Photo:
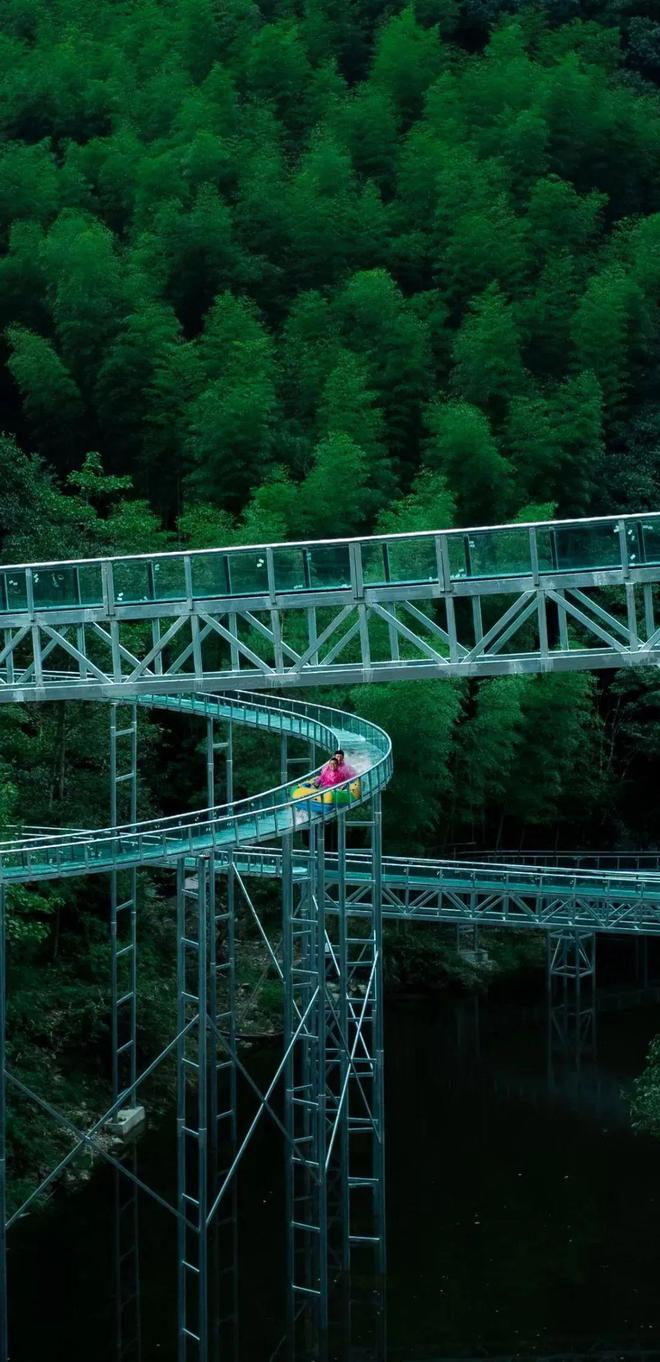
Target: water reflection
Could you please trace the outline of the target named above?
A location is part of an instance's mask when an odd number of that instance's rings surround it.
[[[381,1283],[353,1271],[351,1281],[336,1278],[328,1333],[320,1338],[312,1307],[286,1328],[284,1159],[270,1129],[259,1130],[238,1185],[238,1205],[226,1218],[210,1276],[217,1291],[209,1320],[209,1362],[467,1362],[476,1359],[592,1359],[660,1362],[652,1343],[660,1334],[657,1282],[657,1218],[660,1196],[657,1142],[631,1132],[625,1090],[640,1069],[649,1040],[660,1028],[659,993],[628,990],[620,999],[635,1009],[620,1011],[614,994],[589,1019],[575,1011],[560,1017],[512,999],[408,1000],[390,1004],[387,1023],[388,1248],[387,1319]],[[128,1178],[120,1188],[111,1170],[98,1168],[87,1186],[53,1206],[53,1212],[21,1222],[10,1245],[14,1362],[177,1362],[176,1220],[145,1196],[136,1207]],[[136,1148],[143,1174],[166,1195],[172,1186],[170,1121],[152,1127]],[[48,1264],[38,1275],[38,1305],[35,1309],[35,1265]]]
[[[385,1280],[344,1275],[333,1282],[330,1300],[330,1329],[320,1332],[316,1304],[312,1301],[299,1307],[286,1330],[270,1354],[267,1362],[380,1362],[387,1356]],[[141,1294],[139,1193],[134,1183],[115,1173],[115,1225],[114,1248],[115,1298],[115,1362],[152,1362],[143,1351],[142,1307]],[[235,1250],[239,1228],[236,1197],[231,1203],[231,1212],[215,1226],[210,1247],[210,1277],[208,1362],[252,1362],[254,1355],[249,1345],[246,1353],[241,1351],[239,1320],[239,1258]],[[135,1150],[127,1150],[124,1162],[135,1171]]]

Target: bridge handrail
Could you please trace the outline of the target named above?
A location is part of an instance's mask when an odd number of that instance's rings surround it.
[[[421,532],[185,550],[0,566],[0,615],[14,616],[52,610],[100,610],[109,615],[142,606],[209,600],[264,598],[271,600],[349,589],[358,594],[366,588],[431,584],[442,590],[469,580],[551,577],[561,573],[639,571],[660,566],[660,512],[571,520],[541,521]]]

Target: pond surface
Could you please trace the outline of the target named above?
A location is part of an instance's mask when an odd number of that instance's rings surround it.
[[[652,1036],[660,1030],[660,1006],[598,1013],[596,1055],[590,1030],[579,1067],[574,1054],[549,1053],[545,1012],[520,1003],[410,1000],[389,1005],[387,1022],[388,1256],[386,1344],[357,1310],[350,1339],[346,1324],[330,1348],[330,1360],[428,1362],[432,1359],[561,1355],[660,1356],[660,1143],[631,1132],[626,1096]],[[135,1351],[116,1352],[114,1294],[114,1174],[102,1168],[79,1193],[58,1198],[53,1211],[22,1222],[10,1236],[11,1362],[134,1362]],[[266,1362],[276,1351],[284,1320],[282,1152],[279,1137],[264,1122],[245,1169],[240,1190],[240,1348],[222,1357],[234,1362]],[[175,1362],[175,1220],[141,1198],[139,1214],[142,1362]],[[141,1172],[168,1193],[171,1124],[142,1138],[139,1153]],[[256,1070],[272,1071],[272,1057],[257,1057]]]

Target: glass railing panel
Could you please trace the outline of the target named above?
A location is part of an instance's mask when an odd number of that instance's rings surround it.
[[[278,548],[273,551],[274,577],[276,592],[293,592],[308,589],[307,563],[304,549],[296,548]]]
[[[540,572],[551,572],[556,570],[556,548],[553,529],[540,527],[535,530],[537,563]]]
[[[8,611],[21,610],[27,609],[27,594],[26,575],[24,570],[10,571],[3,574],[6,599],[6,607]]]
[[[153,599],[153,595],[149,560],[130,560],[116,560],[113,564],[113,582],[115,602],[119,605],[148,602]]]
[[[529,529],[506,529],[471,534],[464,537],[464,560],[467,565],[467,576],[483,578],[504,577],[529,574],[531,570]]]
[[[170,558],[154,559],[152,566],[154,599],[159,600],[181,600],[186,598],[184,558]]]
[[[640,535],[643,548],[644,561],[648,564],[653,565],[660,563],[660,524],[652,521],[641,521],[639,527]],[[629,548],[629,561],[632,561]]]
[[[77,575],[76,569],[72,567],[57,568],[52,566],[43,568],[35,568],[32,575],[34,604],[36,609],[58,607],[75,606],[79,605],[79,597]]]
[[[435,541],[432,535],[418,538],[393,540],[386,544],[386,554],[389,564],[389,580],[396,584],[412,584],[438,581],[438,568]]]
[[[351,583],[349,550],[347,545],[321,545],[313,547],[306,551],[309,571],[310,589],[327,589],[348,587]]]
[[[621,563],[619,532],[616,522],[582,525],[558,526],[551,531],[556,557],[556,570],[563,571],[604,569],[617,566]]]
[[[225,553],[216,552],[207,554],[191,555],[193,593],[195,597],[227,597],[230,593]]]
[[[385,585],[389,579],[388,574],[389,570],[388,555],[385,543],[364,541],[361,546],[362,571],[364,584],[368,586]]]
[[[449,534],[446,539],[450,576],[452,580],[468,578],[469,574],[468,563],[468,542],[469,536],[464,534]]]
[[[227,562],[229,577],[230,595],[262,595],[268,593],[268,579],[266,549],[262,551],[227,554]]]
[[[81,605],[99,605],[103,603],[102,575],[101,565],[97,563],[87,564],[83,563],[77,567],[80,601]]]
[[[645,549],[642,522],[626,521],[624,527],[627,559],[631,567],[638,567],[644,564],[645,558]],[[656,530],[658,537],[656,543],[653,547],[656,555],[660,552],[660,522]],[[651,523],[650,529],[654,528]]]

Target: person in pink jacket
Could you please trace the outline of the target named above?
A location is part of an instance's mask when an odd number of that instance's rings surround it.
[[[343,749],[337,749],[333,756],[322,769],[321,773],[313,782],[317,788],[330,788],[356,777],[356,770],[346,762]]]

